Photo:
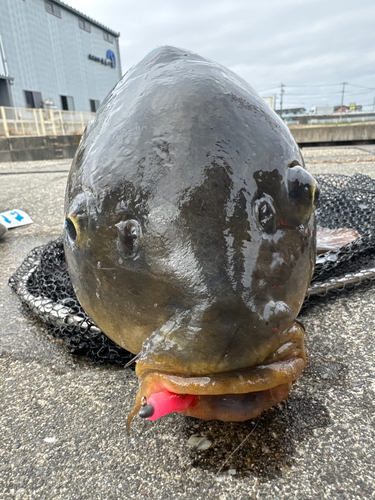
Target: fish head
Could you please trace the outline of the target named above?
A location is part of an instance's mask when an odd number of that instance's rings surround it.
[[[177,406],[164,406],[189,415],[207,419],[240,420],[251,418],[285,398],[305,366],[304,327],[296,320],[312,275],[315,259],[315,226],[314,211],[318,198],[318,187],[312,176],[305,170],[302,156],[287,127],[247,83],[230,71],[195,54],[170,47],[163,47],[151,53],[125,76],[112,91],[85,132],[73,162],[66,191],[64,242],[67,265],[77,297],[87,313],[106,335],[124,348],[138,355],[136,370],[140,385],[133,414],[155,399],[156,394],[171,394],[179,399]]]

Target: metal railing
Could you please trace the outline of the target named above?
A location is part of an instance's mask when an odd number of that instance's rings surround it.
[[[96,114],[90,112],[68,111],[45,109],[6,107],[0,106],[0,137],[31,136],[60,135],[78,135],[82,134],[86,126]]]
[[[289,125],[304,125],[345,124],[357,124],[364,123],[375,122],[375,113],[367,112],[349,112],[341,114],[337,113],[329,115],[297,115],[286,117],[284,117],[284,121]]]

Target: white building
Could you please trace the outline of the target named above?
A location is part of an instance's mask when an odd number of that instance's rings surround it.
[[[0,0],[0,106],[6,106],[85,111],[95,111],[108,93],[122,76],[119,49],[119,34],[58,0]]]

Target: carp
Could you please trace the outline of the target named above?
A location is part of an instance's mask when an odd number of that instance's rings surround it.
[[[174,411],[197,418],[236,421],[251,419],[285,399],[306,365],[305,329],[297,318],[313,273],[316,253],[316,232],[314,212],[318,202],[319,190],[313,177],[306,171],[301,153],[287,127],[248,83],[229,70],[194,53],[172,47],[162,47],[153,51],[123,77],[108,96],[85,131],[73,161],[67,185],[65,203],[64,246],[68,270],[78,299],[89,316],[108,337],[135,355],[139,389],[127,426],[136,414],[152,420]]]

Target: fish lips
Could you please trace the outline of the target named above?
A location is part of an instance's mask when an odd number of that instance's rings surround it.
[[[238,421],[244,421],[256,417],[266,410],[282,401],[289,395],[292,385],[299,377],[303,371],[306,363],[306,351],[304,343],[304,336],[305,328],[297,320],[289,330],[288,340],[274,353],[259,365],[232,371],[201,376],[175,374],[152,369],[141,359],[137,364],[136,372],[139,380],[139,389],[133,410],[128,419],[127,427],[129,431],[131,421],[139,411],[141,416],[153,420],[171,412],[176,411],[185,415],[205,420]],[[164,392],[169,395],[178,396],[180,400],[188,399],[188,404],[178,401],[166,410],[162,408],[150,408],[149,404],[145,411],[141,409],[150,401],[164,401],[158,395]]]

